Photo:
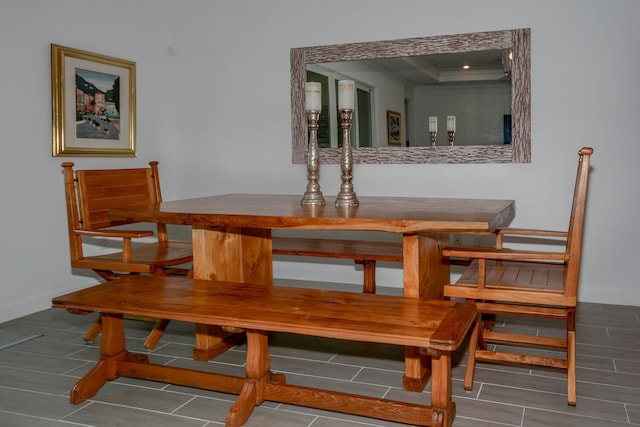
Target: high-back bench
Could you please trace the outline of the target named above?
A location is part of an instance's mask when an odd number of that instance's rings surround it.
[[[94,395],[106,382],[122,376],[172,383],[240,395],[227,414],[226,426],[240,426],[248,419],[254,407],[266,400],[346,413],[422,426],[451,426],[455,415],[455,406],[451,398],[451,353],[461,345],[476,316],[475,304],[438,300],[426,300],[380,295],[273,286],[263,286],[174,277],[141,276],[115,280],[52,299],[52,305],[72,312],[97,311],[102,314],[103,330],[100,346],[101,357],[90,371],[76,383],[71,392],[71,402],[79,403]],[[268,346],[268,332],[285,332],[332,338],[419,347],[431,357],[431,406],[369,397],[286,384],[284,375],[271,373]],[[134,315],[245,329],[247,340],[246,377],[241,377],[149,363],[148,356],[130,353],[126,350],[123,315]]]

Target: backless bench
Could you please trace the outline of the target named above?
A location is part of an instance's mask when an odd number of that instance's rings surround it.
[[[356,264],[363,265],[363,292],[376,294],[376,269],[377,261],[403,263],[403,251],[402,242],[390,241],[359,240],[324,238],[288,237],[272,236],[272,253],[275,255],[315,257],[341,259],[351,259]],[[450,265],[461,265],[466,266],[470,265],[470,260],[464,259],[456,259],[450,258]]]
[[[377,261],[403,263],[403,253],[402,242],[353,240],[321,238],[285,237],[274,236],[272,240],[272,251],[274,255],[320,257],[324,258],[347,259],[352,259],[355,263],[363,266],[363,293],[376,293],[376,281],[375,277]]]
[[[239,395],[227,415],[226,426],[240,426],[248,419],[254,407],[267,400],[423,426],[451,426],[455,415],[455,406],[451,398],[451,353],[459,347],[476,316],[475,304],[439,300],[424,300],[391,296],[272,286],[263,286],[174,277],[164,277],[139,275],[111,281],[52,299],[52,305],[73,312],[99,311],[102,315],[103,329],[100,345],[101,356],[94,367],[76,383],[71,392],[70,402],[79,403],[95,395],[106,382],[124,376],[177,384]],[[285,332],[331,338],[420,347],[431,356],[431,405],[421,405],[286,384],[284,375],[271,373],[268,346],[268,332]],[[245,329],[247,340],[246,377],[241,377],[149,363],[147,355],[129,353],[126,349],[123,315],[143,316]]]

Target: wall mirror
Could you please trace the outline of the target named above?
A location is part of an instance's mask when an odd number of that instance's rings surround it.
[[[365,95],[362,99],[374,106],[370,113],[371,129],[360,132],[375,141],[353,147],[353,158],[356,163],[402,164],[417,163],[530,163],[530,29],[516,29],[499,31],[297,48],[291,50],[292,163],[305,163],[308,141],[304,94],[304,84],[310,75],[330,75],[328,86],[333,84],[332,77],[353,79]],[[340,163],[340,149],[336,140],[320,149],[320,163]],[[401,143],[387,141],[387,117],[390,113],[402,122]],[[456,116],[458,144],[449,145],[446,130],[447,108]],[[438,133],[436,146],[431,145],[428,130],[428,117],[438,117]],[[382,74],[386,82],[393,80],[399,88],[399,93],[389,93],[390,84],[375,86]],[[487,131],[481,127],[470,128],[473,121],[485,124],[495,121],[500,129]],[[419,98],[426,90],[433,105],[426,107]],[[467,62],[474,64],[469,71],[451,69]],[[471,86],[475,87],[475,95],[459,94]],[[506,100],[496,99],[495,91],[505,94]],[[329,95],[326,104],[332,107],[335,100]],[[493,91],[491,95],[477,96],[478,92]],[[487,110],[491,110],[494,117],[486,120]],[[323,87],[323,106],[325,103],[324,95],[331,92]],[[457,104],[452,104],[446,99],[458,99]]]

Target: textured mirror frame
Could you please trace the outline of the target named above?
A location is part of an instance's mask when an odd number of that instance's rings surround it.
[[[513,53],[512,72],[512,143],[501,145],[402,147],[353,148],[353,159],[354,163],[387,164],[433,163],[531,163],[530,29],[521,29],[403,39],[395,40],[294,48],[290,51],[291,69],[292,164],[305,164],[308,136],[304,103],[304,84],[306,80],[306,65],[328,62],[345,61],[477,51],[497,49],[511,49]],[[340,148],[324,148],[320,150],[320,163],[340,163]]]

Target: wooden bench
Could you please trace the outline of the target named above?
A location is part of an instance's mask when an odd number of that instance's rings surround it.
[[[415,425],[451,426],[455,415],[455,406],[451,398],[451,353],[461,345],[476,316],[475,304],[438,300],[423,300],[391,296],[272,286],[263,286],[200,280],[178,277],[134,276],[108,282],[53,299],[52,305],[72,311],[97,311],[102,313],[103,329],[100,346],[101,356],[94,367],[76,383],[71,392],[71,402],[79,403],[93,396],[106,382],[122,376],[165,382],[240,395],[227,414],[226,426],[240,426],[247,420],[255,406],[266,400],[346,413]],[[431,357],[431,406],[396,401],[286,384],[284,375],[271,373],[268,348],[268,332],[284,332],[332,338],[419,347]],[[245,329],[247,339],[246,377],[241,377],[149,363],[147,355],[129,353],[126,349],[123,322],[123,315],[136,315]]]
[[[286,237],[273,236],[272,241],[272,251],[273,255],[318,257],[341,259],[352,259],[355,263],[363,266],[364,277],[363,282],[363,293],[376,294],[376,267],[377,261],[381,261],[403,263],[403,243],[394,241],[371,241],[340,239],[318,238]],[[470,260],[466,259],[453,259],[448,260],[451,265],[469,266]]]
[[[352,259],[355,263],[363,266],[364,277],[363,284],[363,292],[375,294],[376,290],[375,270],[377,261],[397,262],[403,263],[403,253],[402,242],[380,241],[371,241],[319,238],[283,237],[274,236],[272,240],[272,251],[274,255],[319,257],[341,259]]]

